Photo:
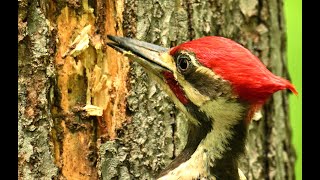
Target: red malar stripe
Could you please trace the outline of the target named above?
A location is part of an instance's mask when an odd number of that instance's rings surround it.
[[[188,99],[186,97],[184,92],[181,87],[175,79],[172,73],[167,71],[164,71],[163,74],[166,80],[166,82],[169,86],[170,88],[179,100],[181,103],[186,104],[188,103]]]

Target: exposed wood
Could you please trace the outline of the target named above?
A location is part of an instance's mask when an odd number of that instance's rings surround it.
[[[104,45],[104,34],[95,34],[96,28],[94,10],[88,6],[88,2],[83,1],[80,16],[74,9],[67,7],[63,8],[57,19],[57,30],[58,38],[57,52],[55,63],[57,68],[58,90],[61,96],[61,100],[57,110],[55,111],[57,116],[63,116],[57,119],[56,128],[61,130],[60,135],[64,138],[57,138],[58,142],[56,148],[62,156],[56,155],[58,164],[61,169],[63,176],[68,179],[98,179],[98,173],[96,166],[98,156],[97,152],[99,144],[98,139],[103,138],[114,139],[116,128],[120,128],[122,122],[126,120],[125,115],[125,109],[126,79],[128,68],[128,62],[124,61],[123,58],[118,58],[116,52],[112,51]],[[105,3],[99,3],[105,5],[103,10],[105,15],[104,26],[98,24],[97,27],[104,28],[102,32],[121,35],[122,31],[118,30],[116,26],[109,26],[112,24],[121,23],[122,11],[121,4],[114,4],[114,2],[108,1]],[[87,105],[92,105],[102,111],[99,117],[83,117],[79,112]],[[88,112],[87,116],[94,115]],[[119,17],[114,17],[115,13]]]
[[[29,119],[41,113],[48,112],[48,117],[43,115],[42,119],[47,119],[43,136],[47,135],[47,139],[40,139],[46,145],[42,148],[47,148],[44,155],[35,158],[49,159],[45,163],[53,167],[47,167],[51,174],[45,173],[45,177],[55,177],[61,179],[98,179],[98,170],[96,166],[98,155],[99,141],[115,138],[116,129],[121,127],[121,123],[127,120],[125,112],[126,107],[125,100],[127,89],[127,73],[129,69],[129,63],[105,46],[104,37],[108,34],[122,35],[121,25],[122,21],[123,2],[103,1],[97,1],[95,6],[100,8],[101,14],[94,14],[95,9],[90,6],[88,0],[80,1],[54,2],[49,0],[47,5],[44,1],[34,1],[28,9],[27,2],[20,2],[20,8],[19,29],[19,39],[20,43],[19,54],[20,69],[19,78],[19,94],[26,94],[20,108]],[[20,143],[19,158],[20,169],[19,177],[28,179],[28,171],[22,167],[27,167],[28,162],[31,155],[25,148],[38,148],[37,144],[29,146],[28,136],[22,131],[24,115],[22,115],[19,122],[20,132]],[[42,110],[38,108],[40,102],[45,105]],[[33,130],[42,127],[38,125],[32,125]],[[106,34],[97,34],[98,28],[102,28],[101,32]],[[32,43],[31,50],[25,47]],[[33,137],[37,133],[31,133],[29,137]],[[96,23],[97,15],[101,21]],[[24,101],[30,102],[30,106],[24,103]],[[35,175],[32,179],[43,176]],[[46,70],[51,74],[47,77]],[[44,97],[38,101],[40,95]],[[91,106],[91,112],[87,108]],[[40,171],[40,167],[34,171]],[[37,138],[31,140],[36,142]]]

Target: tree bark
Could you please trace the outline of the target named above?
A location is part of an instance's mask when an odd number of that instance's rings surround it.
[[[188,125],[186,118],[172,103],[166,94],[148,76],[138,64],[130,61],[106,45],[106,34],[130,37],[168,47],[174,46],[186,41],[209,35],[223,36],[235,40],[249,49],[262,60],[265,65],[275,74],[287,78],[285,24],[283,12],[283,2],[279,0],[236,0],[232,1],[222,0],[189,0],[185,1],[175,0],[98,0],[94,1],[80,0],[53,1],[47,0],[20,0],[18,22],[18,138],[18,179],[152,179],[181,152],[185,144]],[[246,154],[241,159],[240,168],[248,179],[294,179],[294,167],[295,155],[291,140],[291,130],[288,111],[287,91],[276,92],[262,109],[262,117],[252,122],[249,128]]]

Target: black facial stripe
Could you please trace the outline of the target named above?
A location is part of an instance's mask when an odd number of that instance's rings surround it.
[[[207,129],[207,134],[212,128],[212,122],[211,124],[212,120],[210,116],[209,118],[204,112],[200,111],[199,112],[199,107],[192,102],[190,100],[189,103],[185,105],[187,109],[188,112],[196,119],[202,124],[207,124],[206,126],[210,129]]]
[[[215,99],[220,96],[225,97],[230,97],[232,96],[231,92],[232,92],[230,83],[226,81],[222,81],[222,79],[215,79],[207,74],[201,73],[203,72],[198,72],[196,71],[198,67],[200,64],[195,65],[191,60],[189,62],[188,69],[183,71],[179,71],[190,84],[202,94],[211,98],[211,99]],[[179,52],[173,55],[173,56],[177,65],[178,67],[179,65],[179,58],[184,57],[182,58],[196,59],[196,56],[191,52]],[[176,68],[179,70],[179,67]]]
[[[214,79],[213,77],[209,77],[209,75],[199,72],[194,71],[193,73],[187,74],[184,77],[186,81],[187,81],[196,89],[202,94],[211,98],[211,99],[215,99],[220,96],[223,97],[229,97],[232,95],[231,92],[231,86],[229,82],[221,80],[222,79]]]

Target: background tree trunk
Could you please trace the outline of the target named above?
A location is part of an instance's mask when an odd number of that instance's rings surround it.
[[[209,35],[216,35],[228,37],[242,44],[258,56],[269,69],[277,75],[288,78],[286,63],[286,40],[283,13],[283,2],[279,0],[210,0],[204,1],[198,0],[176,1],[168,0],[98,0],[94,1],[80,0],[53,1],[47,0],[20,0],[18,22],[18,63],[19,67],[18,90],[18,174],[20,179],[151,179],[180,153],[185,144],[188,124],[185,117],[171,102],[167,96],[146,74],[139,65],[131,62],[105,45],[107,34],[131,37],[168,47],[174,46],[186,41]],[[240,167],[248,179],[294,179],[294,167],[295,156],[291,141],[291,131],[288,115],[287,91],[282,91],[274,94],[262,110],[262,117],[250,124],[246,155],[241,160]]]

